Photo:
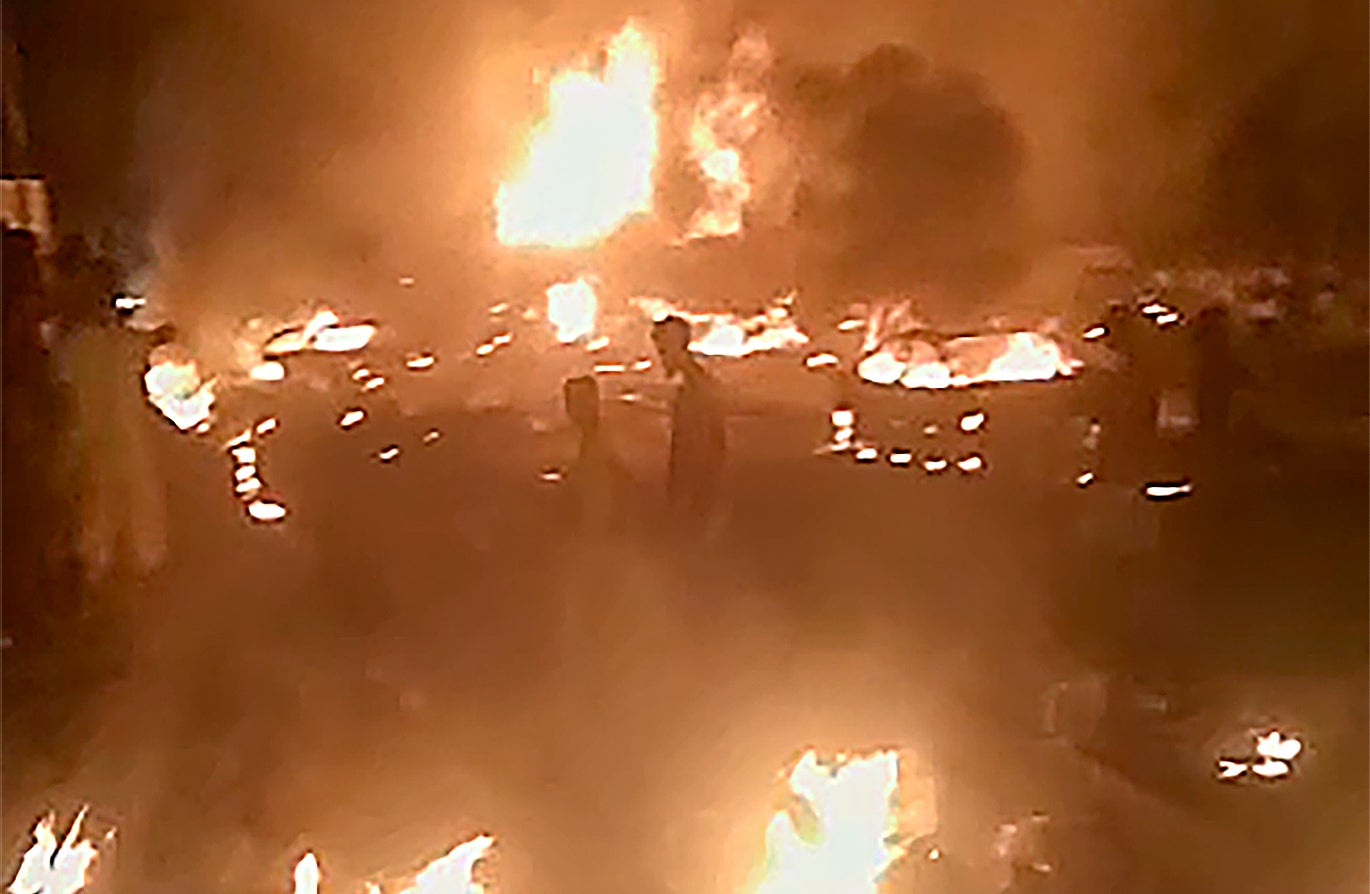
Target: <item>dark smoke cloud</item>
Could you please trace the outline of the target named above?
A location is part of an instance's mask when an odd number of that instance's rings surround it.
[[[960,289],[1000,283],[1014,273],[1023,245],[1017,210],[1018,183],[1023,166],[1023,141],[1006,111],[995,103],[983,81],[968,72],[936,69],[909,48],[885,44],[846,68],[800,68],[781,96],[802,148],[795,222],[804,240],[814,247],[807,257],[822,258],[829,277],[847,291],[888,292],[924,285]]]

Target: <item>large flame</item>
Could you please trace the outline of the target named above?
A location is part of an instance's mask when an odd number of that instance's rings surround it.
[[[742,230],[744,209],[752,194],[752,186],[748,178],[743,150],[757,133],[766,98],[759,86],[759,79],[771,62],[770,48],[761,34],[749,34],[740,38],[734,45],[725,80],[720,89],[706,92],[697,100],[690,130],[690,154],[706,187],[705,203],[693,216],[684,240],[737,235]]]
[[[592,283],[583,277],[570,282],[558,283],[551,286],[546,290],[548,319],[555,329],[558,340],[564,343],[570,343],[589,336],[595,331],[598,308],[598,299]]]
[[[602,73],[585,66],[556,74],[549,83],[547,116],[532,133],[520,173],[502,184],[496,194],[497,236],[502,244],[570,248],[590,245],[612,233],[629,217],[652,209],[654,169],[659,141],[654,95],[659,78],[657,52],[652,40],[631,21],[609,41]]]
[[[888,751],[826,765],[812,751],[805,754],[788,778],[796,809],[778,812],[768,827],[766,839],[767,861],[765,874],[755,894],[875,894],[884,871],[903,853],[892,840],[897,829],[897,814],[894,803],[899,783],[898,753]]]

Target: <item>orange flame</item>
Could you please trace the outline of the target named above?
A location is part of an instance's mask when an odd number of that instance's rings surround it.
[[[611,234],[629,217],[652,210],[653,176],[659,141],[654,95],[659,78],[657,51],[651,39],[631,21],[609,41],[602,73],[585,66],[556,74],[548,88],[548,115],[533,131],[520,172],[499,187],[495,200],[498,240],[507,245],[571,248],[590,245]]]

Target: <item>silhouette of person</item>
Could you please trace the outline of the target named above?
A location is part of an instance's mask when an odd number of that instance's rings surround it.
[[[686,533],[701,536],[711,519],[717,502],[726,446],[724,410],[717,383],[703,368],[689,350],[691,335],[690,323],[681,317],[672,316],[655,322],[652,331],[652,340],[668,376],[678,376],[680,381],[671,405],[671,442],[668,467],[668,501],[673,519]]]

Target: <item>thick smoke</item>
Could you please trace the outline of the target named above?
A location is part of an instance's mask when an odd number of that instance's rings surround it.
[[[850,291],[882,293],[920,287],[957,290],[997,284],[1014,274],[1023,249],[1016,197],[1023,164],[1023,140],[1006,112],[994,102],[982,80],[966,72],[939,70],[908,48],[885,44],[844,69],[804,67],[781,94],[801,152],[794,222],[808,249],[803,256],[819,261],[817,276]]]
[[[740,21],[760,24],[793,75],[793,90],[778,89],[795,127],[836,129],[812,156],[843,161],[825,174],[808,165],[809,225],[827,197],[835,217],[813,226],[815,258],[832,256],[832,280],[861,273],[873,286],[900,278],[990,283],[1013,271],[1013,250],[1067,240],[1119,242],[1152,260],[1363,250],[1367,234],[1367,8],[1354,0],[1320,2],[1132,0],[847,5],[840,19],[815,0],[746,0],[730,5],[517,3],[294,2],[145,0],[113,5],[84,0],[17,0],[4,10],[27,60],[23,83],[36,164],[54,181],[62,220],[81,228],[121,226],[127,240],[147,232],[160,258],[158,283],[177,307],[238,314],[320,300],[374,306],[372,281],[390,283],[401,268],[470,283],[489,235],[489,195],[540,100],[527,72],[577,51],[637,13],[669,35],[666,57],[672,70],[717,68]],[[870,53],[881,44],[905,45],[929,61],[904,53]],[[450,295],[444,314],[482,303]]]

